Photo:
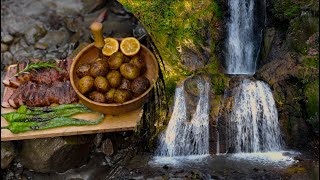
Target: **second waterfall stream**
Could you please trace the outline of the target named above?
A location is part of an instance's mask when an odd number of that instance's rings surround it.
[[[187,119],[187,107],[185,93],[184,82],[180,87],[176,88],[175,95],[173,111],[170,121],[166,130],[160,135],[159,140],[159,145],[155,155],[168,157],[209,154],[209,93],[210,87],[209,83],[203,80],[197,80],[197,87],[199,91],[199,99],[197,104],[195,113],[191,115],[191,119]]]

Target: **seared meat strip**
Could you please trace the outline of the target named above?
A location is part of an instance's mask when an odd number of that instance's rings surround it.
[[[65,81],[69,79],[69,72],[71,67],[72,61],[71,59],[67,59],[69,60],[57,61],[57,67],[59,67],[62,71],[60,72],[54,68],[46,69],[42,69],[37,71],[33,71],[28,73],[22,74],[17,77],[11,77],[15,74],[25,68],[26,64],[19,64],[19,70],[18,72],[17,67],[15,67],[11,68],[10,71],[8,71],[6,76],[4,80],[3,79],[3,84],[10,87],[14,87],[16,88],[27,81],[32,81],[37,83],[41,83],[50,84],[56,81]]]
[[[18,72],[26,67],[26,63],[22,63],[24,64],[19,64],[15,66],[10,68],[10,71],[7,72],[5,77],[3,81],[3,83],[5,86],[14,87],[12,88],[17,88],[20,84],[21,83],[19,79],[17,78],[19,77],[14,77],[14,75],[18,73]]]
[[[64,82],[58,81],[54,82],[51,84],[40,83],[40,84],[33,82],[28,81],[20,86],[16,90],[11,96],[8,101],[11,106],[15,108],[21,106],[19,105],[25,104],[29,106],[48,106],[53,103],[62,104],[67,104],[75,102],[78,100],[77,96],[75,92],[72,88],[70,81],[66,81]]]

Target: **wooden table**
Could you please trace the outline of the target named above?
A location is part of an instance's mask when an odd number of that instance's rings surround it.
[[[1,141],[21,140],[26,139],[41,138],[63,136],[67,136],[85,134],[89,134],[110,132],[125,131],[129,131],[134,130],[138,122],[141,118],[143,110],[141,108],[122,115],[115,116],[107,115],[102,122],[96,125],[76,126],[72,126],[53,128],[54,129],[40,130],[32,131],[16,134],[11,133],[9,129],[1,129]],[[74,117],[89,120],[96,119],[98,115],[94,114],[85,113],[87,114],[76,115],[72,117]],[[4,113],[14,111],[14,109],[8,108],[1,108],[1,113]],[[1,116],[1,127],[8,124],[6,120]]]
[[[85,134],[89,134],[109,132],[126,131],[130,131],[134,130],[137,124],[140,120],[143,112],[142,107],[138,109],[125,114],[115,116],[107,115],[105,116],[104,120],[100,123],[96,125],[76,126],[69,126],[43,130],[38,130],[32,131],[16,134],[11,133],[9,129],[1,129],[1,141],[21,140],[25,139],[42,138],[62,136],[67,136]],[[81,114],[72,117],[83,119],[90,120],[98,119],[96,114],[92,114],[86,113],[88,114]],[[1,114],[14,111],[14,108],[5,108],[1,107]],[[1,116],[1,127],[8,125],[8,122]],[[8,73],[12,67],[18,66],[16,64],[9,66],[5,79],[11,77]],[[10,91],[11,88],[5,87],[3,97]]]

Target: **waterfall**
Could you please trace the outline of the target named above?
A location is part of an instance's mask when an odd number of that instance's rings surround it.
[[[229,0],[230,17],[227,23],[227,29],[226,51],[227,49],[225,66],[226,70],[226,74],[254,74],[256,69],[256,60],[258,56],[258,52],[257,52],[261,39],[256,31],[260,32],[259,28],[255,26],[254,14],[255,6],[255,0]]]
[[[197,85],[200,92],[199,98],[195,112],[192,116],[191,120],[187,120],[187,107],[185,94],[184,89],[184,84],[180,87],[176,87],[173,111],[170,121],[166,130],[160,135],[159,140],[159,145],[156,154],[159,156],[164,156],[171,157],[176,156],[199,155],[209,154],[209,94],[210,86],[208,82],[198,80]]]
[[[231,112],[228,116],[229,119],[227,128],[229,136],[228,138],[229,144],[228,146],[235,152],[256,152],[277,151],[282,150],[280,129],[278,119],[278,114],[271,90],[266,83],[259,81],[253,81],[246,79],[241,82],[239,87],[234,89],[233,95],[234,99]]]

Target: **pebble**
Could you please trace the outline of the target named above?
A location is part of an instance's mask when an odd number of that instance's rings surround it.
[[[5,34],[2,38],[2,42],[8,44],[10,44],[13,40],[14,39],[13,36],[12,36],[8,34],[6,36]]]
[[[53,60],[60,59],[60,53],[56,52],[52,52],[45,55],[45,60]]]
[[[20,47],[22,46],[18,43],[14,43],[16,44],[12,44],[9,49],[11,50],[9,51],[13,54],[17,52],[19,50],[23,48],[24,47]]]
[[[100,147],[103,137],[103,134],[102,133],[98,133],[98,135],[97,133],[94,139],[94,144],[96,147]]]
[[[7,45],[3,43],[1,43],[1,53],[8,51],[9,48],[8,45]]]
[[[164,178],[160,176],[156,176],[158,177],[151,178],[147,178],[147,180],[164,180]]]
[[[62,46],[67,42],[69,38],[69,34],[67,30],[64,28],[62,28],[56,31],[50,31],[42,38],[37,42],[42,43],[46,43],[50,46]]]
[[[3,53],[3,57],[2,58],[4,59],[1,59],[2,63],[7,66],[8,65],[14,64],[13,63],[13,55],[9,52],[8,51]]]
[[[112,143],[111,139],[108,138],[109,139],[105,139],[107,140],[103,141],[101,148],[101,149],[104,154],[108,156],[112,156],[114,153],[113,143]]]
[[[24,36],[28,44],[31,45],[35,44],[38,40],[44,36],[47,32],[44,28],[42,28],[37,25],[35,26],[34,26],[28,29],[26,33],[25,32]]]
[[[14,59],[19,62],[24,62],[22,61],[26,60],[29,55],[30,54],[23,49],[20,50],[18,50],[18,51],[14,53]]]
[[[134,177],[131,179],[136,180],[144,180],[145,179],[144,176],[136,176],[138,177]]]
[[[45,50],[39,50],[37,49],[33,51],[31,56],[34,58],[38,59],[42,59],[46,53]]]
[[[48,44],[46,43],[36,43],[35,46],[36,49],[39,49],[44,50],[48,48]]]
[[[24,39],[21,39],[20,42],[19,42],[21,47],[25,48],[30,47]]]

